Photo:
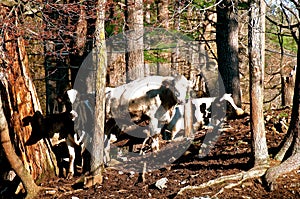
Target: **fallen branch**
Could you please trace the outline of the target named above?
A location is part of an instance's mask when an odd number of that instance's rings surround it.
[[[232,183],[225,184],[222,189],[213,196],[214,197],[215,197],[223,192],[224,192],[225,189],[229,189],[235,187],[239,185],[243,182],[249,179],[253,178],[257,178],[263,176],[268,168],[270,168],[267,166],[263,166],[259,167],[255,167],[251,169],[248,171],[244,171],[236,174],[225,176],[211,180],[207,182],[197,186],[188,186],[181,188],[177,195],[183,195],[184,192],[190,190],[196,190],[201,189],[223,183],[229,181]],[[238,181],[234,183],[231,182],[234,181]]]

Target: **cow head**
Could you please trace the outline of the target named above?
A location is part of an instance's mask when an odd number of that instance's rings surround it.
[[[26,142],[25,145],[31,145],[36,143],[44,137],[43,132],[44,132],[43,125],[43,118],[44,118],[41,112],[40,111],[36,111],[33,116],[28,116],[22,119],[23,125],[24,126],[26,126],[31,125],[32,129],[32,131],[30,137]]]
[[[162,82],[163,87],[170,90],[176,100],[177,103],[180,104],[185,103],[187,99],[189,96],[189,90],[191,83],[191,82],[187,80],[184,76],[180,75],[177,76],[173,78],[175,79],[170,80],[166,80]]]

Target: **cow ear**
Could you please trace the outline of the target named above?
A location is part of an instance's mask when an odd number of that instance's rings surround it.
[[[42,119],[44,117],[40,111],[36,111],[33,116],[33,118]]]
[[[26,117],[22,119],[22,122],[24,127],[29,125],[32,121],[33,117],[31,116],[26,116]]]
[[[174,85],[175,84],[174,80],[169,81],[171,80],[164,80],[162,83],[163,86],[167,88],[171,87],[170,86],[170,85]]]
[[[154,89],[146,92],[147,97],[152,98],[153,98],[160,94],[160,89]]]
[[[67,94],[71,103],[73,104],[75,101],[76,97],[78,93],[77,90],[73,89],[71,89],[67,91]]]

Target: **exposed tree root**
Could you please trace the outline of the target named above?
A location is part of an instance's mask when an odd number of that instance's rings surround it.
[[[267,166],[262,166],[258,167],[254,167],[248,171],[226,176],[223,176],[219,178],[211,180],[207,182],[197,186],[188,186],[181,188],[177,195],[182,195],[185,191],[192,190],[202,189],[205,188],[220,184],[224,184],[224,186],[212,197],[215,197],[220,194],[224,192],[226,189],[230,189],[239,185],[243,182],[249,179],[253,178],[257,178],[263,176],[268,168],[270,168]],[[234,181],[236,182],[231,182]]]
[[[44,187],[45,188],[41,188],[40,192],[44,192],[42,193],[46,195],[50,196],[49,195],[53,196],[53,198],[62,198],[60,197],[71,195],[82,191],[83,189],[72,190],[71,188],[69,189],[68,187],[64,188],[62,187],[58,188]],[[63,192],[64,193],[59,193],[59,192]]]
[[[290,157],[285,161],[280,164],[269,169],[268,170],[266,173],[265,179],[267,183],[267,184],[271,191],[275,190],[277,187],[276,181],[278,177],[282,175],[300,167],[299,163],[300,161],[300,153],[296,153],[296,154]]]

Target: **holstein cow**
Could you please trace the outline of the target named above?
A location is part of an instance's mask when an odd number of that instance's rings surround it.
[[[214,119],[214,125],[217,125],[221,122],[218,120],[221,120],[220,116],[222,117],[225,116],[225,111],[227,110],[221,110],[221,109],[226,107],[224,103],[222,106],[222,103],[228,102],[234,109],[237,115],[239,116],[244,114],[244,111],[240,108],[236,106],[233,99],[230,94],[225,93],[223,96],[219,97],[210,97],[198,98],[192,99],[192,104],[194,105],[195,109],[194,115],[196,119],[196,123],[194,125],[194,129],[197,130],[197,129],[203,127],[201,126],[208,125],[211,121],[211,119]],[[216,105],[213,108],[215,113],[220,115],[221,116],[215,115],[210,115],[212,114],[211,109],[212,109],[212,105]],[[224,111],[223,114],[220,112]]]
[[[140,122],[145,118],[149,120],[149,131],[146,131],[144,135],[134,135],[140,137],[147,135],[147,139],[156,135],[160,134],[163,126],[167,122],[169,122],[173,112],[172,111],[176,104],[181,104],[185,102],[188,94],[188,89],[191,84],[184,76],[169,77],[155,76],[149,76],[144,78],[138,79],[127,84],[115,88],[111,88],[108,90],[106,102],[106,114],[108,121],[111,117],[116,120],[116,124],[122,129],[125,129],[130,126]],[[152,147],[158,151],[159,147],[157,139]]]
[[[222,119],[221,117],[225,116],[225,110],[222,109],[226,107],[224,103],[222,106],[222,103],[229,102],[236,112],[236,115],[241,115],[245,113],[241,108],[237,107],[233,100],[230,94],[225,94],[220,97],[213,97],[195,98],[191,99],[191,103],[195,106],[192,107],[196,121],[193,122],[194,130],[197,130],[205,125],[220,125]],[[173,109],[172,115],[166,123],[164,127],[165,134],[167,139],[173,139],[176,134],[181,130],[184,130],[184,105],[176,105]],[[214,124],[210,124],[212,119],[215,119]],[[212,112],[211,108],[216,113],[213,117]],[[167,135],[169,132],[170,136]],[[212,108],[213,104],[215,106]]]
[[[34,144],[38,141],[45,138],[48,139],[53,138],[56,133],[59,133],[59,139],[65,139],[68,147],[70,159],[69,157],[69,169],[68,173],[67,178],[71,178],[73,176],[74,172],[75,148],[74,150],[74,145],[80,145],[83,141],[84,136],[83,134],[79,136],[79,134],[75,132],[74,127],[74,120],[78,115],[73,111],[47,115],[48,116],[43,116],[40,111],[36,111],[33,116],[28,116],[23,119],[23,125],[26,126],[31,124],[32,130],[31,137],[27,140],[26,145],[30,145]]]
[[[87,156],[89,150],[85,150],[87,146],[91,146],[90,143],[90,139],[92,136],[94,129],[94,108],[95,98],[94,94],[81,93],[74,89],[67,90],[67,98],[66,107],[67,111],[74,112],[78,115],[74,120],[74,129],[76,134],[80,135],[81,141],[79,145],[71,140],[67,140],[68,147],[69,149],[70,157],[72,156],[72,159],[70,159],[70,164],[74,164],[75,157],[75,150],[76,145],[81,147],[80,153],[82,162],[81,161],[81,166],[84,166],[84,163],[87,164],[89,163],[88,157],[83,157],[83,152],[87,152],[85,155]],[[86,169],[89,166],[85,165]],[[74,157],[73,155],[70,154],[74,154]]]

